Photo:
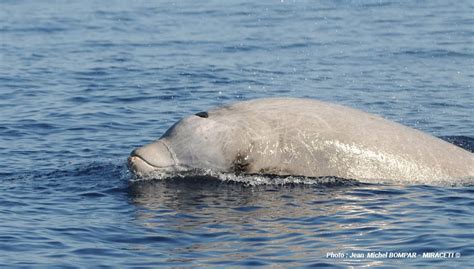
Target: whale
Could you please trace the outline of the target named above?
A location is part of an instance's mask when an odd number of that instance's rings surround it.
[[[133,150],[128,159],[129,170],[138,178],[153,177],[160,174],[172,175],[181,171],[209,171],[249,175],[257,174],[281,176],[320,177],[331,177],[372,182],[378,181],[425,183],[440,181],[474,180],[474,154],[443,140],[423,132],[363,111],[341,105],[305,98],[265,98],[238,102],[214,108],[185,117],[173,125],[156,141]]]

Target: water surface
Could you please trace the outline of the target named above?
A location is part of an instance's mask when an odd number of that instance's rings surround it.
[[[315,98],[359,108],[460,144],[472,152],[474,136],[474,58],[473,39],[474,5],[469,1],[425,1],[412,3],[388,1],[257,1],[169,1],[79,1],[57,2],[24,0],[0,2],[0,228],[0,266],[84,267],[175,266],[223,267],[234,266],[317,267],[376,266],[472,267],[474,250],[473,185],[441,186],[323,182],[319,184],[262,184],[254,186],[202,177],[161,181],[132,182],[125,166],[126,158],[132,149],[157,138],[179,118],[217,105],[254,98],[282,96]],[[457,252],[460,258],[370,259],[330,259],[326,253],[371,252]]]

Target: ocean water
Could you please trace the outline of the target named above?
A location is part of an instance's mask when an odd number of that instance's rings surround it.
[[[388,268],[411,267],[474,267],[474,184],[443,186],[436,185],[342,183],[334,181],[253,184],[206,177],[196,177],[132,182],[125,161],[132,149],[156,139],[171,125],[184,116],[219,105],[253,98],[282,96],[314,98],[355,107],[430,133],[474,151],[474,4],[470,1],[159,1],[59,1],[3,0],[0,6],[0,267],[206,267],[359,267],[380,266]],[[372,251],[391,254],[415,253],[417,257],[367,257]],[[453,253],[453,257],[422,257],[424,252]]]

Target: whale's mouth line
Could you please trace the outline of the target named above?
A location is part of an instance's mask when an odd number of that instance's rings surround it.
[[[154,168],[161,169],[169,168],[173,166],[169,165],[171,166],[158,166],[154,165],[149,162],[144,158],[141,156],[137,154],[133,154],[135,155],[131,155],[130,158],[134,157],[138,159],[148,165]]]

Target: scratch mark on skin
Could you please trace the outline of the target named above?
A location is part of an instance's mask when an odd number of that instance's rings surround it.
[[[307,155],[305,155],[306,165],[311,173],[314,173],[314,164],[316,163],[317,159],[314,155],[313,152],[313,147],[304,142],[306,139],[306,134],[300,130],[298,130],[298,136],[303,138],[301,140],[300,138],[300,143],[303,144],[307,152],[309,153],[312,160],[312,161],[308,159]]]
[[[324,141],[324,145],[328,147],[333,147],[344,156],[359,164],[348,168],[348,173],[351,175],[364,175],[368,177],[378,177],[387,173],[384,170],[392,171],[392,177],[395,178],[400,177],[403,175],[411,175],[413,177],[422,173],[436,174],[438,176],[443,176],[435,169],[419,166],[419,165],[401,156],[396,156],[380,152],[376,152],[368,149],[362,148],[354,144],[346,144],[336,140],[331,141]]]

